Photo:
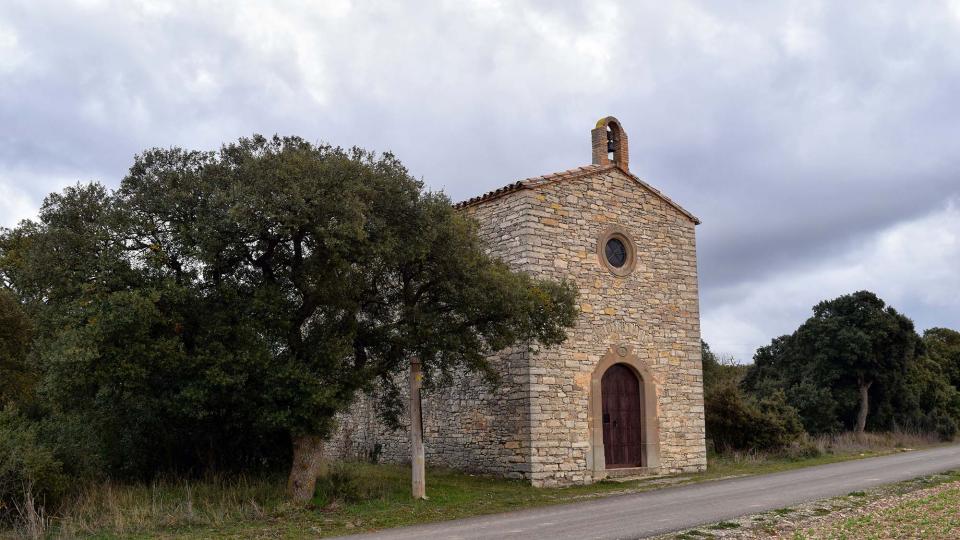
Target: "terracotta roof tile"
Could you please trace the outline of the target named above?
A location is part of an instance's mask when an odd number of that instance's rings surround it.
[[[505,194],[524,189],[528,189],[559,180],[575,178],[590,173],[610,168],[612,167],[603,167],[596,165],[587,165],[559,172],[519,180],[497,189],[469,199],[456,203],[453,207],[461,208],[496,198]]]
[[[587,165],[563,171],[516,181],[500,188],[466,200],[456,203],[454,208],[463,208],[491,200],[507,194],[525,189],[532,189],[558,181],[572,179],[596,173],[617,169],[635,181],[689,218],[696,224],[700,224],[700,220],[682,207],[635,175],[614,164],[605,166],[597,165]]]

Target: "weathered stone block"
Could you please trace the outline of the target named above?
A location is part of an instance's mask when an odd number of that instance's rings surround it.
[[[491,253],[515,268],[537,276],[572,282],[580,289],[580,317],[559,347],[522,346],[493,356],[489,361],[503,376],[500,387],[490,387],[474,374],[457,375],[450,387],[425,392],[423,408],[428,463],[524,479],[537,486],[590,482],[605,475],[601,385],[603,370],[616,363],[627,365],[637,374],[642,391],[644,463],[637,463],[661,472],[703,471],[705,463],[695,227],[698,220],[627,170],[626,135],[614,119],[593,130],[595,165],[524,181],[458,206],[481,224],[479,230]],[[409,461],[406,431],[390,432],[376,421],[373,397],[362,397],[342,420],[329,448],[335,457],[377,457],[388,462]],[[613,231],[626,241],[631,272],[609,267],[602,242]],[[610,162],[605,153],[608,136],[617,136],[615,159]]]

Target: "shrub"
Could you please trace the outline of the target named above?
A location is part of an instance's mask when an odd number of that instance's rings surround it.
[[[775,393],[768,397],[758,400],[745,394],[740,388],[732,384],[726,384],[712,389],[705,393],[705,410],[707,435],[718,452],[734,450],[779,450],[788,446],[805,433],[799,417],[794,409],[787,404],[782,392]]]
[[[33,323],[12,293],[0,287],[0,407],[9,402],[19,402],[30,394],[35,374],[28,369],[27,356],[33,333]]]
[[[53,452],[38,441],[36,426],[17,413],[11,406],[0,412],[0,520],[9,521],[22,512],[28,505],[28,500],[36,500],[40,504],[54,504],[66,489],[67,480],[62,471],[61,463],[54,457]]]
[[[79,483],[98,481],[107,476],[108,471],[105,458],[109,453],[105,446],[109,445],[109,437],[97,429],[91,418],[76,414],[58,413],[46,413],[38,420],[37,432],[39,441],[52,452],[56,459],[63,464],[63,472],[73,480]]]
[[[397,487],[389,477],[383,475],[379,466],[372,467],[361,462],[340,462],[329,466],[328,471],[318,479],[313,504],[321,508],[333,505],[344,504],[351,504],[376,499],[382,499],[388,491]],[[406,494],[405,490],[401,491]]]
[[[324,476],[318,479],[314,501],[317,506],[323,507],[335,502],[351,503],[356,502],[364,498],[356,476],[348,469],[344,467],[337,467]]]
[[[706,342],[701,342],[705,414],[707,436],[716,451],[761,451],[785,449],[805,433],[796,409],[788,405],[784,393],[778,390],[768,392],[758,399],[755,395],[745,393],[742,387],[749,368],[736,363],[730,358],[721,358],[712,352]]]
[[[783,454],[788,458],[797,460],[801,459],[814,458],[818,457],[824,453],[821,449],[817,442],[808,435],[805,434],[784,448]]]

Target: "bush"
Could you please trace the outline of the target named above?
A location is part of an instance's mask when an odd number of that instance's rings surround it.
[[[91,419],[77,414],[55,413],[45,413],[37,422],[37,433],[39,442],[51,451],[57,460],[63,464],[63,472],[77,483],[85,483],[103,480],[108,474],[105,458],[109,453],[105,448],[109,443],[108,436],[97,429]]]
[[[784,448],[783,454],[790,459],[796,460],[814,458],[821,456],[824,452],[820,447],[817,442],[808,435],[805,434]]]
[[[941,441],[952,441],[958,430],[958,424],[956,419],[949,414],[941,410],[934,410],[925,415],[920,425],[926,431],[936,433]]]
[[[33,333],[33,323],[15,297],[7,290],[0,288],[0,409],[8,402],[19,402],[30,394],[35,375],[28,367],[27,356]]]
[[[360,501],[364,498],[356,477],[348,468],[340,466],[332,470],[326,475],[318,479],[314,500],[315,504],[320,507],[324,507],[335,502],[351,503]]]
[[[705,393],[706,436],[711,440],[716,451],[720,452],[734,450],[779,450],[785,448],[805,434],[802,424],[796,410],[788,405],[782,391],[760,400],[747,396],[737,385],[726,384],[712,389]]]
[[[788,405],[784,393],[777,390],[769,392],[759,399],[753,395],[745,393],[742,388],[745,376],[749,373],[749,367],[738,364],[731,358],[721,358],[712,352],[706,342],[701,342],[706,430],[706,435],[716,451],[751,451],[784,450],[806,433],[796,409]],[[796,448],[794,452],[803,453],[809,450]]]
[[[0,520],[9,521],[24,511],[28,499],[36,500],[41,504],[54,504],[63,494],[67,486],[67,479],[62,470],[62,465],[54,456],[53,452],[38,441],[36,426],[17,413],[11,406],[0,412]]]
[[[313,503],[316,507],[322,508],[344,504],[350,504],[377,499],[381,499],[386,496],[388,492],[396,488],[396,479],[383,475],[381,466],[372,466],[359,462],[341,462],[330,465],[327,473],[318,478]],[[402,482],[408,482],[409,476],[404,476]],[[401,490],[405,495],[407,490]]]

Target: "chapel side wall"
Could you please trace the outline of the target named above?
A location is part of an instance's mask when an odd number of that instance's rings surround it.
[[[531,238],[532,270],[542,276],[572,280],[579,288],[580,317],[563,346],[546,350],[531,356],[531,478],[536,486],[589,482],[603,476],[595,474],[591,445],[590,390],[592,373],[603,356],[618,345],[625,345],[655,380],[659,443],[659,471],[668,472],[702,470],[706,467],[695,233],[695,224],[686,216],[618,170],[557,182],[537,189],[534,215],[536,232]],[[637,249],[636,269],[626,277],[615,277],[598,260],[597,241],[603,231],[614,224],[627,229]]]
[[[428,464],[515,478],[529,478],[529,388],[528,353],[525,345],[493,356],[488,360],[501,378],[499,386],[492,387],[477,374],[458,374],[448,386],[423,390],[424,445]],[[366,395],[359,398],[348,414],[340,415],[336,432],[329,442],[327,455],[340,459],[369,459],[374,453],[379,461],[397,463],[410,462],[408,416],[402,419],[403,428],[392,432],[376,418],[375,395]],[[489,252],[518,270],[529,264],[529,252],[523,246],[533,232],[529,210],[533,204],[531,191],[518,191],[479,205],[461,210],[479,221],[479,233]],[[408,389],[408,378],[405,373],[398,380],[402,389]]]

